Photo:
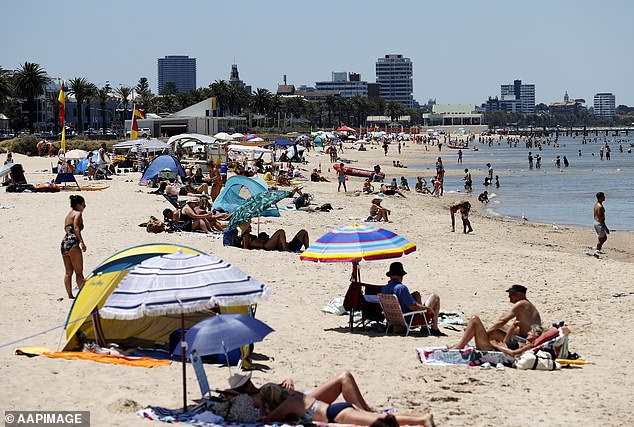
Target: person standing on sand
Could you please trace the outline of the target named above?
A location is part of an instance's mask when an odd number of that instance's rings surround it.
[[[610,232],[605,222],[605,209],[603,203],[605,200],[605,196],[603,192],[597,192],[596,195],[597,201],[594,206],[594,227],[596,232],[598,236],[598,240],[597,244],[595,248],[595,254],[604,254],[604,251],[602,251],[602,246],[607,240],[609,232]]]
[[[86,252],[86,246],[83,239],[82,232],[84,227],[82,214],[85,209],[86,205],[84,198],[78,195],[71,195],[70,200],[71,210],[67,215],[64,222],[65,235],[61,243],[61,252],[65,269],[64,284],[67,292],[68,298],[73,299],[75,298],[72,293],[72,275],[75,274],[76,282],[78,289],[82,286],[84,281],[83,270],[83,256],[82,252]]]
[[[463,224],[463,233],[467,234],[473,231],[468,217],[471,207],[470,202],[466,201],[459,201],[449,206],[450,210],[452,226],[452,232],[455,232],[455,214],[460,211]]]
[[[338,170],[337,168],[338,182],[338,193],[340,190],[343,183],[344,192],[347,192],[346,183],[346,175],[344,169],[344,163],[340,163]]]

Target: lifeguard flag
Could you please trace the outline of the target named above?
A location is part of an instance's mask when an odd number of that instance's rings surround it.
[[[138,139],[138,128],[137,117],[144,119],[145,117],[143,113],[141,111],[135,103],[134,105],[131,129],[131,140],[135,140]]]
[[[65,97],[64,84],[62,81],[61,87],[58,98],[59,106],[59,120],[62,128],[61,135],[61,148],[65,154],[66,149],[65,142]]]

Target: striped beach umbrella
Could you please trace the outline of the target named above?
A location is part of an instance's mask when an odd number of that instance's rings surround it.
[[[334,230],[319,238],[300,255],[301,260],[317,262],[352,262],[351,288],[356,295],[353,299],[362,299],[360,288],[353,282],[360,283],[361,279],[358,264],[361,260],[380,260],[400,257],[416,250],[416,246],[404,238],[391,231],[368,225],[344,226]],[[350,331],[353,332],[353,325],[354,309],[360,307],[354,307],[349,310],[350,314],[349,319]]]
[[[108,298],[99,312],[101,317],[105,319],[131,320],[147,316],[157,316],[174,314],[193,313],[219,306],[236,306],[252,304],[268,296],[270,289],[234,266],[214,256],[202,254],[179,252],[150,258],[138,264],[127,274]]]
[[[356,225],[338,228],[326,234],[318,239],[300,255],[300,260],[319,262],[358,262],[362,260],[377,260],[395,258],[416,251],[415,245],[392,231],[368,225]]]

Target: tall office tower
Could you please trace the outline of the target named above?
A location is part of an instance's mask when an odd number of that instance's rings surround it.
[[[379,93],[381,98],[401,102],[406,108],[413,108],[413,65],[410,58],[405,58],[400,54],[389,54],[377,59],[376,66],[376,83],[380,85]]]
[[[175,84],[177,93],[190,91],[196,89],[196,58],[192,58],[182,55],[172,55],[157,59],[158,67],[158,93],[160,94],[165,88],[167,84],[171,82]]]
[[[598,93],[594,95],[594,114],[600,116],[613,118],[615,115],[615,104],[616,106],[615,96],[611,93]]]
[[[535,84],[522,84],[521,80],[515,80],[513,84],[507,85],[501,85],[501,99],[507,107],[504,111],[511,112],[519,112],[523,114],[530,115],[535,114]]]

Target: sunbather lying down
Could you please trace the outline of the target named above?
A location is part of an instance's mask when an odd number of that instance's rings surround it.
[[[314,391],[304,394],[295,391],[293,381],[289,379],[285,380],[280,384],[267,384],[260,389],[253,384],[250,375],[234,374],[229,381],[232,388],[229,392],[248,394],[262,415],[271,421],[278,421],[300,420],[308,422],[312,420],[368,425],[384,417],[383,413],[376,413],[368,404],[361,393],[354,377],[349,371],[345,371],[317,387]],[[398,413],[395,418],[402,424],[412,424],[428,426],[433,426],[433,418],[431,414],[421,415]],[[334,403],[341,396],[346,402]],[[289,403],[282,402],[289,399]],[[304,401],[308,403],[305,408]]]
[[[293,238],[290,242],[287,243],[285,231],[281,229],[276,231],[273,235],[269,236],[265,233],[261,233],[257,236],[251,234],[252,228],[249,220],[238,227],[238,232],[239,236],[242,241],[242,247],[245,249],[261,249],[273,251],[290,251],[294,252],[299,251],[302,247],[307,248],[309,245],[309,239],[308,232],[304,229],[300,230]]]

